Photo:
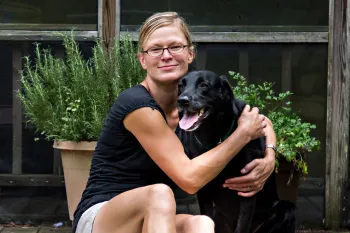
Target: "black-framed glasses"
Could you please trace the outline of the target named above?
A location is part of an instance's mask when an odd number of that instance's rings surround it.
[[[164,52],[164,50],[168,50],[169,53],[173,55],[173,54],[177,54],[181,53],[184,49],[184,48],[188,46],[189,45],[175,45],[164,48],[151,48],[145,51],[141,51],[144,53],[148,53],[147,54],[152,57],[156,57],[161,56]]]

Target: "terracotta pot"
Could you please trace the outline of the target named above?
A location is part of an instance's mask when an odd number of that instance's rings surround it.
[[[61,154],[65,183],[69,214],[70,219],[73,220],[73,215],[79,202],[81,198],[82,193],[85,188],[88,179],[93,153],[96,146],[96,142],[83,142],[61,141],[55,141],[53,147],[60,150]]]
[[[292,164],[284,160],[280,160],[279,163],[278,173],[276,175],[277,190],[279,198],[282,200],[287,200],[296,203],[298,195],[300,178],[300,173],[293,168]],[[288,182],[292,171],[293,177],[290,181],[288,185]]]

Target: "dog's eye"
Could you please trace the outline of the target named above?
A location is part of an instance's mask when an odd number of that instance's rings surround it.
[[[209,83],[205,82],[201,82],[203,83],[200,83],[199,87],[202,88],[209,88],[210,87]]]
[[[183,80],[179,82],[178,85],[179,88],[182,88],[186,86],[186,80]]]
[[[182,83],[179,83],[178,86],[178,94],[180,95],[183,91],[185,87],[186,86]]]

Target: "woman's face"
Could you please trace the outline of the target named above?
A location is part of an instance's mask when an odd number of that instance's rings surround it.
[[[145,53],[139,53],[138,57],[143,68],[147,70],[147,76],[156,82],[167,83],[177,83],[179,79],[187,73],[188,69],[188,65],[192,62],[194,57],[194,53],[192,49],[185,47],[183,51],[179,53],[175,54],[171,54],[167,49],[165,49],[162,55],[157,57],[153,57]],[[142,47],[143,51],[146,51],[152,49],[167,48],[171,46],[176,46],[189,45],[183,33],[179,27],[175,24],[167,26],[161,27],[154,31],[144,43]]]

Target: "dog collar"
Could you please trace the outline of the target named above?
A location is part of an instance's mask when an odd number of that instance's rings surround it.
[[[227,139],[233,131],[233,130],[235,123],[235,118],[234,118],[231,125],[229,130],[227,132],[225,136],[221,139],[220,140],[218,144],[219,144],[223,141]]]
[[[220,138],[219,142],[216,144],[218,145],[220,144],[229,137],[233,130],[235,123],[235,118],[234,118],[229,129],[226,134],[223,138]],[[194,135],[195,138],[198,144],[199,144],[204,148],[207,150],[208,150],[210,149],[202,144],[204,143],[200,143],[202,142],[196,137],[198,136]]]

